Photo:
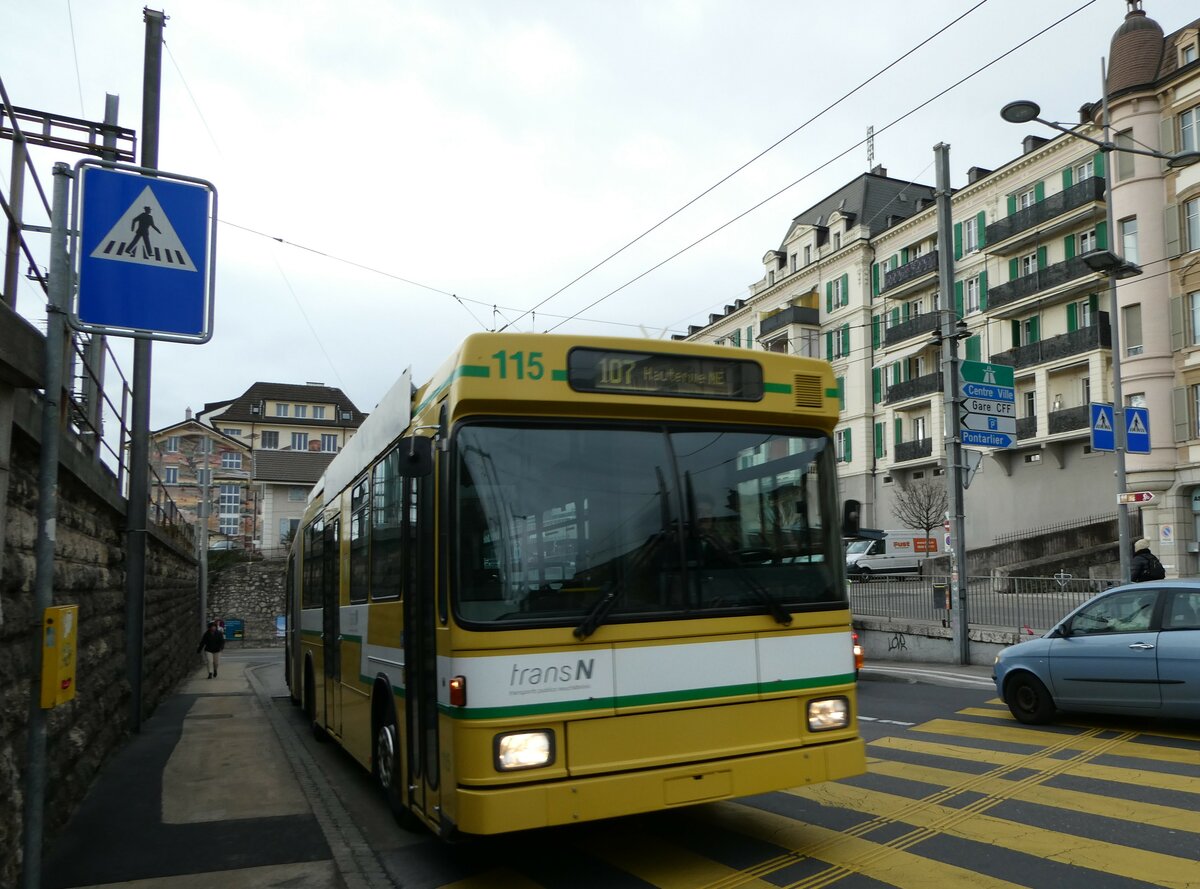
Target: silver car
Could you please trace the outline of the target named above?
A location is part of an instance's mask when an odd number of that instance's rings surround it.
[[[1058,710],[1200,719],[1200,580],[1150,581],[1118,587],[1100,594],[1072,612],[1045,635],[1005,649],[997,656],[992,673],[997,689],[1017,720],[1030,724],[1048,723]]]

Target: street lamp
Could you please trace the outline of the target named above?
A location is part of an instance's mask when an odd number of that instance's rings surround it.
[[[1111,251],[1105,250],[1084,254],[1082,259],[1090,268],[1107,276],[1109,283],[1109,304],[1113,382],[1114,422],[1114,450],[1118,495],[1126,492],[1126,470],[1127,432],[1121,379],[1120,322],[1116,280],[1141,274],[1141,268]],[[1099,140],[1056,122],[1042,119],[1040,105],[1027,99],[1007,103],[1000,112],[1003,119],[1012,123],[1036,122],[1097,146],[1105,156],[1114,151],[1142,155],[1164,160],[1169,168],[1177,169],[1200,162],[1200,151],[1191,150],[1172,154],[1126,146],[1118,146],[1110,139],[1110,121],[1105,69],[1102,61],[1103,116],[1102,121],[1103,140]],[[1129,583],[1131,559],[1128,504],[1118,501],[1118,526],[1121,579],[1123,583]],[[1107,158],[1104,166],[1106,225],[1111,240],[1116,244],[1116,235],[1112,195],[1113,175],[1112,163]]]

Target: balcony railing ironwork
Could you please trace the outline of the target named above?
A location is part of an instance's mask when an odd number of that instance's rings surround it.
[[[940,371],[897,383],[892,384],[887,387],[885,402],[890,404],[931,393],[940,392],[943,387],[942,375]]]
[[[1060,286],[1072,280],[1096,274],[1084,261],[1082,257],[1074,257],[1065,261],[1053,264],[1003,284],[988,289],[988,309],[995,309],[1028,296]]]
[[[937,271],[938,265],[938,250],[933,250],[914,259],[906,264],[885,273],[882,291],[885,292],[924,275]]]
[[[1011,366],[1017,369],[1054,361],[1102,348],[1111,348],[1111,332],[1107,313],[1098,313],[1096,324],[990,356],[991,363]]]
[[[1051,411],[1048,418],[1049,422],[1049,434],[1053,435],[1079,429],[1086,429],[1090,427],[1090,405],[1081,406]]]
[[[790,324],[806,324],[819,327],[819,313],[817,309],[800,306],[791,306],[762,320],[760,324],[759,336],[764,336]]]
[[[1104,199],[1105,183],[1103,177],[1090,177],[1060,192],[985,227],[986,244],[993,245],[1029,229],[1040,226],[1052,219],[1070,211]]]
[[[884,340],[885,345],[894,345],[914,336],[936,330],[939,324],[939,317],[937,312],[930,312],[911,317],[907,320],[887,328],[885,331]]]
[[[1032,438],[1036,436],[1037,432],[1037,426],[1036,417],[1017,418],[1016,425],[1017,440]]]
[[[924,438],[911,441],[896,443],[895,448],[895,458],[897,462],[930,457],[932,453],[932,438]]]

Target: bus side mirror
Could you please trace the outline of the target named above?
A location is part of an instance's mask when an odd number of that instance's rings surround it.
[[[856,500],[851,499],[844,502],[843,513],[842,537],[854,537],[858,536],[860,525],[861,503]]]
[[[400,475],[412,478],[428,476],[432,473],[433,466],[432,449],[432,439],[427,437],[413,436],[401,439],[399,450],[401,456],[400,465]]]

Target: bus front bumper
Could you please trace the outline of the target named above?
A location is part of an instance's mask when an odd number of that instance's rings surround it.
[[[459,831],[474,834],[494,834],[615,817],[746,796],[855,776],[866,772],[865,745],[860,737],[843,741],[706,763],[652,769],[515,787],[457,788],[455,820]]]

